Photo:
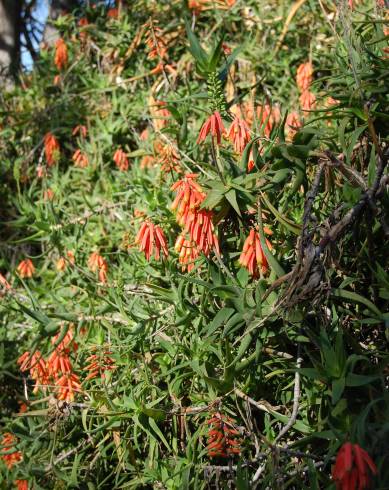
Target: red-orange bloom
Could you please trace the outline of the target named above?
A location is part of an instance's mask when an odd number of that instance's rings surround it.
[[[259,234],[252,228],[250,231],[249,235],[245,241],[242,252],[239,259],[239,263],[244,267],[248,269],[249,273],[255,278],[259,276],[259,269],[264,273],[268,270],[268,262],[262,248],[260,241]],[[270,251],[272,247],[270,243],[266,238],[266,243]]]
[[[14,482],[17,488],[17,490],[28,490],[28,481],[26,480],[21,480],[17,479],[19,480],[15,480],[15,482]]]
[[[316,102],[316,98],[314,94],[308,90],[307,90],[303,92],[302,93],[299,100],[300,100],[300,104],[303,111],[309,111],[313,109],[314,109]]]
[[[177,238],[175,245],[175,250],[179,255],[179,262],[181,266],[182,271],[187,270],[189,273],[195,266],[195,262],[200,255],[200,251],[196,244],[190,240],[186,238],[184,233],[181,233]]]
[[[51,201],[53,200],[55,196],[54,192],[50,187],[43,192],[43,199],[46,201]]]
[[[159,162],[161,165],[161,171],[164,173],[172,172],[181,173],[180,158],[177,151],[172,144],[168,143],[168,144],[162,146],[159,156]]]
[[[157,58],[161,59],[165,57],[167,53],[167,49],[165,40],[163,38],[163,33],[161,29],[154,24],[156,23],[151,20],[145,25],[149,28],[148,30],[146,40],[145,42],[149,49],[148,59],[153,59]]]
[[[61,38],[56,41],[55,46],[55,53],[54,62],[58,69],[59,70],[61,70],[67,66],[68,62],[68,52],[66,42]]]
[[[88,265],[89,269],[93,272],[96,272],[97,270],[107,268],[107,263],[105,259],[97,252],[93,252],[90,256],[88,260]]]
[[[166,258],[168,256],[168,252],[167,241],[163,231],[159,226],[154,224],[147,220],[142,224],[134,242],[139,245],[139,250],[144,253],[145,257],[149,261],[154,251],[154,258],[159,261],[161,248]]]
[[[84,125],[78,125],[74,127],[72,131],[72,135],[75,136],[79,134],[83,137],[85,138],[87,134],[87,127]]]
[[[84,153],[79,149],[77,149],[74,153],[72,157],[73,162],[76,167],[83,168],[87,167],[89,164],[88,158],[86,154]]]
[[[129,163],[128,158],[125,152],[120,148],[116,150],[114,154],[113,159],[116,165],[120,171],[127,171],[129,166]]]
[[[262,105],[264,106],[259,105],[256,110],[260,128],[264,133],[266,137],[269,137],[272,131],[275,124],[279,122],[280,118],[280,111],[277,106],[273,107],[269,104]]]
[[[209,426],[208,435],[208,443],[207,448],[209,457],[229,457],[235,455],[239,455],[241,451],[240,447],[242,442],[236,437],[240,434],[234,427],[234,420],[229,417],[222,414],[220,412],[216,412],[212,418],[206,422]]]
[[[35,272],[35,268],[31,260],[29,259],[23,259],[19,264],[17,268],[17,272],[18,272],[21,278],[31,278]]]
[[[119,15],[119,9],[117,8],[109,8],[107,12],[107,17],[113,19],[118,19]]]
[[[34,394],[38,392],[40,386],[49,384],[49,373],[45,362],[40,351],[36,351],[32,354],[27,351],[18,358],[17,363],[19,365],[22,372],[29,371],[31,377],[35,382],[35,384],[33,392]]]
[[[0,272],[0,286],[4,287],[3,288],[8,290],[11,289],[11,286],[3,275]]]
[[[109,351],[105,351],[99,354],[93,354],[87,358],[88,365],[84,369],[89,372],[85,379],[86,380],[95,379],[93,378],[99,377],[104,380],[106,370],[107,371],[116,369],[115,362],[110,356],[113,353]]]
[[[219,242],[215,232],[213,221],[213,213],[211,210],[199,209],[188,215],[184,224],[184,231],[189,233],[191,239],[206,256],[208,256],[211,250],[215,250],[220,256]]]
[[[149,136],[149,132],[148,128],[144,128],[146,129],[143,129],[139,136],[139,137],[141,141],[145,141],[147,140]]]
[[[347,442],[340,449],[337,455],[335,463],[332,472],[332,476],[336,484],[337,490],[363,490],[369,487],[371,482],[371,474],[377,474],[377,468],[367,452],[358,445]]]
[[[17,442],[16,438],[12,433],[6,432],[3,436],[1,444],[3,448],[0,452],[1,457],[6,465],[9,470],[16,464],[22,460],[22,453],[16,450],[12,451]]]
[[[188,215],[198,208],[205,198],[205,194],[202,190],[200,185],[196,181],[198,174],[186,174],[184,178],[176,182],[171,186],[171,190],[176,191],[176,197],[171,206],[171,210],[176,210],[176,218],[178,223],[183,226],[187,221]]]
[[[60,147],[58,141],[54,135],[49,132],[45,135],[44,140],[44,144],[45,154],[48,167],[52,166],[58,161],[60,153]]]
[[[67,402],[73,401],[75,397],[75,392],[79,392],[82,391],[80,382],[78,376],[74,373],[68,373],[57,379],[56,378],[55,384],[57,388],[57,396],[58,400],[63,400]]]
[[[226,131],[224,126],[219,112],[215,111],[204,123],[201,128],[197,141],[197,145],[198,144],[205,140],[208,134],[211,134],[212,138],[216,137],[217,144],[220,145],[221,141],[221,136],[225,134]]]
[[[146,168],[150,168],[154,166],[155,164],[155,158],[151,155],[146,155],[144,156],[143,156],[140,162],[140,168],[142,169]]]
[[[246,145],[250,140],[250,129],[248,125],[245,120],[240,117],[236,115],[229,129],[228,136],[229,140],[234,144],[234,148],[237,153],[242,154]]]
[[[299,65],[298,69],[297,67],[296,82],[297,86],[301,92],[308,90],[312,82],[313,78],[313,67],[310,61]]]
[[[290,142],[294,137],[298,130],[298,129],[302,127],[302,123],[297,112],[292,112],[288,114],[286,121],[287,131],[288,135],[287,138]]]
[[[168,125],[171,115],[170,111],[166,108],[166,103],[162,101],[154,100],[152,97],[150,100],[150,112],[153,119],[153,125],[156,131],[160,131]]]

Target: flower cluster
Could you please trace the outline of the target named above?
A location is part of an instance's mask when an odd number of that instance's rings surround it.
[[[13,451],[17,441],[16,437],[12,434],[6,431],[3,436],[1,444],[2,448],[0,452],[1,457],[8,469],[11,469],[15,464],[19,463],[22,459],[22,453],[16,449]]]
[[[44,146],[46,161],[49,167],[53,166],[58,161],[60,154],[60,147],[57,139],[52,133],[48,132],[44,138]]]
[[[184,232],[189,234],[190,242],[194,242],[201,252],[208,256],[211,250],[215,250],[220,255],[219,244],[213,222],[213,212],[200,207],[205,198],[205,194],[196,180],[198,174],[186,174],[184,178],[176,182],[172,185],[171,189],[176,192],[176,197],[171,207],[176,211],[176,221],[184,228]]]
[[[363,490],[370,487],[371,479],[371,474],[377,474],[377,468],[367,452],[357,444],[348,443],[343,444],[337,455],[335,464],[331,475],[336,483],[337,490]]]
[[[154,224],[148,220],[146,220],[142,224],[138,233],[135,239],[135,244],[139,245],[139,250],[144,253],[145,257],[149,261],[154,252],[155,261],[160,259],[160,254],[161,250],[166,258],[168,256],[168,252],[167,241],[163,231],[159,226]]]
[[[98,272],[98,277],[100,282],[104,284],[107,282],[108,263],[107,262],[97,251],[91,253],[88,260],[88,266],[92,273],[93,272]]]
[[[178,254],[178,259],[181,266],[182,271],[186,271],[190,272],[195,266],[195,262],[200,255],[199,249],[194,242],[185,238],[185,234],[181,233],[177,238],[175,245],[175,250]]]
[[[115,164],[120,171],[127,171],[129,166],[129,161],[127,156],[125,152],[120,148],[115,151],[113,158]]]
[[[222,458],[230,457],[234,455],[239,455],[241,451],[241,442],[237,437],[239,434],[238,430],[234,428],[234,420],[227,416],[217,411],[207,422],[209,426],[208,435],[208,442],[207,449],[209,457],[224,457]]]
[[[296,79],[296,84],[298,88],[301,93],[300,98],[300,105],[303,111],[308,111],[313,109],[316,102],[316,98],[314,94],[310,91],[310,87],[313,80],[313,68],[312,64],[309,60],[308,62],[300,64],[297,70]]]
[[[76,167],[83,168],[87,167],[89,164],[88,158],[86,154],[84,153],[79,149],[77,149],[74,153],[72,157],[73,162]]]
[[[65,42],[62,38],[60,38],[56,41],[55,45],[55,49],[54,62],[58,70],[63,70],[61,69],[67,68],[66,67],[68,63],[68,51],[67,46]]]
[[[101,353],[97,354],[93,354],[86,359],[87,363],[88,363],[84,370],[89,372],[85,379],[85,381],[93,379],[99,376],[102,379],[104,379],[106,370],[107,371],[116,369],[115,362],[110,356],[112,352],[108,350],[105,350]]]
[[[46,361],[38,350],[33,353],[26,352],[20,356],[17,362],[22,372],[29,371],[31,377],[35,382],[33,393],[36,394],[40,388],[45,390],[54,383],[55,389],[55,393],[58,400],[73,401],[76,392],[82,390],[78,376],[73,371],[70,357],[71,351],[76,351],[78,347],[74,339],[73,329],[69,328],[64,334],[60,333],[53,337],[52,344],[56,347]]]
[[[248,269],[249,273],[255,278],[259,276],[259,272],[266,273],[268,267],[268,263],[265,255],[262,248],[260,240],[259,234],[253,227],[244,243],[243,250],[240,256],[239,261],[240,265]],[[270,251],[272,247],[270,243],[266,238],[266,243]]]
[[[35,267],[31,259],[23,259],[19,264],[17,268],[18,275],[22,278],[30,278],[34,275],[35,269]]]

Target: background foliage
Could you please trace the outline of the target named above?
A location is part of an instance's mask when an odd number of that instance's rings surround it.
[[[42,50],[32,73],[22,74],[16,87],[1,94],[1,215],[0,271],[11,287],[2,282],[0,310],[2,433],[12,433],[23,460],[10,469],[0,460],[1,488],[11,488],[15,480],[27,480],[30,488],[169,488],[334,488],[330,470],[339,446],[349,439],[367,449],[378,469],[373,488],[388,488],[388,446],[387,341],[389,286],[387,255],[388,66],[384,7],[371,1],[355,2],[353,12],[347,2],[318,1],[214,2],[160,2],[137,0],[115,12],[103,5],[89,6],[55,21],[68,48],[68,62],[58,71],[52,48]],[[175,196],[171,184],[194,172],[206,198],[202,206],[212,212],[221,253],[200,254],[191,271],[183,270],[173,246],[182,229],[171,206]],[[73,399],[58,400],[58,388],[49,383],[33,393],[34,380],[16,364],[20,354],[39,350],[47,360],[69,331],[79,346],[67,352],[81,385]],[[238,104],[248,120],[251,103],[263,108],[252,115],[250,142],[239,155],[225,136],[219,147],[210,136],[200,145],[197,140],[201,126],[214,110],[219,110],[228,129]],[[230,426],[241,453],[224,457],[208,455],[209,420],[217,414],[231,418]],[[168,259],[147,260],[136,244],[136,234],[147,218],[163,229],[169,245]],[[267,264],[254,278],[238,261],[251,227],[257,228]],[[311,61],[314,75],[308,89],[316,98],[312,111],[303,111],[296,77],[297,67]],[[99,370],[97,377],[88,379],[90,355],[111,357],[113,369]],[[55,165],[47,166],[44,141],[48,131],[57,138],[60,148]],[[17,265],[26,258],[31,258],[36,271],[32,278],[18,276]],[[95,251],[105,260],[92,271],[87,259]],[[303,125],[296,133],[286,117],[294,112]],[[80,166],[71,158],[79,148],[89,164]],[[125,153],[122,170],[113,161],[118,148]],[[79,125],[86,126],[86,135],[71,133]],[[149,52],[157,44],[156,57]]]

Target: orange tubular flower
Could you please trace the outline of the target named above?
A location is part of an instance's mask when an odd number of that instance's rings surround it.
[[[35,272],[35,268],[31,260],[29,259],[24,259],[24,260],[20,262],[17,268],[17,272],[18,272],[21,278],[31,278]]]
[[[95,272],[100,269],[104,269],[107,268],[107,263],[105,259],[97,252],[93,252],[90,256],[88,260],[88,265],[89,269],[93,272]]]
[[[296,82],[297,86],[301,92],[308,90],[312,82],[313,78],[313,67],[311,63],[310,62],[306,62],[299,65],[298,69],[297,67]]]
[[[236,153],[242,154],[246,145],[250,140],[250,129],[248,125],[245,120],[236,115],[231,125],[228,133],[228,137],[233,144],[235,149]]]
[[[154,250],[154,258],[159,261],[160,255],[161,248],[166,258],[168,255],[167,241],[163,231],[159,226],[154,224],[147,220],[142,224],[134,242],[139,245],[139,250],[144,253],[145,257],[149,262]]]
[[[288,135],[287,138],[288,141],[292,141],[299,128],[300,128],[302,127],[302,123],[297,112],[292,112],[290,113],[289,113],[286,120],[287,130]]]
[[[80,27],[79,37],[82,42],[85,42],[88,36],[88,34],[87,30],[83,29],[89,25],[88,19],[84,17],[78,20],[78,27]]]
[[[56,378],[55,384],[57,388],[57,396],[58,400],[63,400],[67,402],[72,402],[75,397],[75,392],[81,392],[81,385],[78,376],[74,373],[68,373],[57,379]]]
[[[84,369],[89,372],[85,380],[93,379],[99,376],[102,379],[104,379],[106,371],[117,369],[116,368],[114,361],[110,356],[113,353],[109,351],[105,351],[101,354],[93,354],[87,358],[88,365]]]
[[[61,257],[57,260],[56,265],[56,270],[60,272],[63,272],[66,268],[66,259],[63,257]]]
[[[240,448],[241,442],[237,437],[239,433],[234,427],[234,423],[233,419],[218,412],[216,412],[213,417],[206,422],[209,426],[208,437],[208,443],[207,448],[209,457],[229,457],[235,455],[239,455],[241,452]]]
[[[273,107],[269,104],[262,105],[264,106],[259,105],[256,110],[258,119],[259,120],[259,124],[264,133],[266,137],[269,137],[272,131],[275,124],[279,122],[280,118],[280,111],[278,107]]]
[[[49,373],[45,362],[40,351],[36,351],[31,355],[27,350],[17,361],[17,363],[20,367],[21,372],[29,371],[31,377],[35,382],[35,386],[33,392],[34,394],[38,392],[40,386],[49,384]]]
[[[171,210],[176,210],[176,220],[182,227],[187,221],[188,215],[198,208],[205,198],[205,194],[202,190],[200,185],[196,181],[198,174],[186,174],[184,178],[176,182],[171,186],[171,190],[176,191],[176,197],[171,206]]]
[[[16,464],[23,460],[22,453],[16,450],[12,452],[7,452],[13,449],[17,442],[17,438],[13,434],[6,432],[3,436],[1,444],[4,448],[0,452],[1,457],[8,469],[10,469]]]
[[[51,201],[53,200],[55,195],[53,190],[50,188],[49,188],[45,190],[43,194],[43,199],[46,201]]]
[[[56,41],[55,46],[55,53],[54,62],[59,71],[63,69],[67,67],[68,62],[68,52],[66,42],[61,38]]]
[[[140,133],[139,137],[141,141],[145,141],[147,140],[149,136],[149,132],[148,128],[146,128]]]
[[[116,165],[120,171],[127,171],[129,166],[129,163],[128,158],[125,152],[120,148],[116,150],[114,154],[113,159]]]
[[[146,155],[144,156],[143,156],[140,162],[140,168],[142,169],[146,168],[150,168],[154,166],[155,164],[155,158],[151,155]]]
[[[152,99],[151,101],[150,108],[151,115],[153,119],[153,125],[156,131],[160,131],[168,125],[169,119],[171,115],[170,111],[166,108],[166,104],[165,102]]]
[[[179,263],[181,264],[181,268],[183,272],[186,270],[189,272],[195,267],[195,262],[199,256],[200,252],[198,248],[194,242],[185,238],[185,234],[181,233],[177,238],[175,245],[175,250],[179,255]]]
[[[84,138],[86,137],[87,133],[87,127],[83,125],[76,125],[72,131],[72,135],[75,136],[76,136],[79,134]]]
[[[206,256],[209,256],[210,251],[214,249],[216,253],[220,255],[219,243],[217,238],[212,220],[213,218],[213,212],[210,210],[200,209],[188,215],[185,225],[184,231],[189,233],[191,239]]]
[[[169,143],[170,144],[163,145],[159,157],[159,162],[161,165],[161,171],[164,173],[172,172],[181,173],[180,158],[176,150],[173,145]]]
[[[87,167],[89,164],[88,158],[86,154],[84,153],[79,149],[77,149],[74,153],[72,157],[73,162],[76,167],[83,168]]]
[[[17,488],[17,490],[28,490],[28,481],[26,480],[15,480],[15,482],[14,482]]]
[[[336,484],[337,490],[363,490],[369,488],[371,481],[371,474],[377,474],[377,468],[367,452],[358,445],[347,442],[340,449],[337,455],[335,464],[332,471],[332,476]]]
[[[155,26],[155,22],[152,20],[145,25],[149,28],[145,42],[149,49],[148,59],[152,59],[159,58],[161,61],[167,54],[167,48],[166,43],[163,38],[163,32],[159,27]]]
[[[109,8],[107,12],[107,17],[111,19],[118,19],[119,15],[119,9],[117,8]]]
[[[217,144],[220,145],[221,141],[221,136],[226,133],[219,111],[215,111],[204,123],[201,128],[197,141],[197,145],[204,141],[209,133],[211,134],[212,138],[216,137]]]
[[[9,290],[11,289],[11,286],[3,275],[0,272],[0,287],[1,285],[4,289]]]
[[[239,263],[244,267],[248,269],[249,273],[256,279],[259,275],[259,268],[263,274],[268,270],[268,263],[265,255],[262,249],[258,232],[257,232],[252,228],[250,231],[249,235],[245,241],[242,252],[239,259]],[[270,251],[272,247],[270,243],[266,238],[266,243]]]
[[[60,147],[58,141],[54,135],[49,132],[45,135],[44,140],[44,145],[45,153],[47,164],[49,167],[54,165],[58,161],[60,152]]]
[[[307,90],[303,92],[302,93],[299,99],[301,107],[303,111],[309,111],[313,109],[314,109],[316,102],[316,98],[314,94],[308,90]]]

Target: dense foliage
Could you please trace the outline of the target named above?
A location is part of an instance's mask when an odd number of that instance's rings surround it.
[[[388,27],[384,2],[315,0],[169,1],[136,0],[115,8],[95,4],[56,21],[61,37],[54,47],[43,47],[32,73],[21,75],[18,85],[2,94],[0,155],[1,229],[0,255],[1,425],[0,488],[60,489],[129,488],[268,488],[387,488],[389,484],[387,361],[389,283],[387,248],[389,98]]]

